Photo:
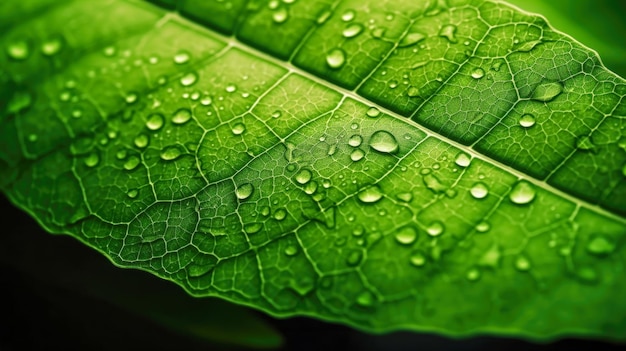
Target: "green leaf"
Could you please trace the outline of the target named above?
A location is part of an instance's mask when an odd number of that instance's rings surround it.
[[[0,185],[11,201],[31,214],[48,232],[69,234],[104,254],[118,266],[142,269],[178,284],[195,296],[216,296],[279,316],[308,315],[374,332],[406,329],[460,336],[484,332],[542,338],[571,334],[626,339],[626,282],[624,278],[626,194],[625,80],[605,69],[594,52],[553,29],[540,17],[524,13],[498,1],[228,1],[157,1],[163,8],[145,2],[38,1],[0,5],[3,26],[1,69]]]

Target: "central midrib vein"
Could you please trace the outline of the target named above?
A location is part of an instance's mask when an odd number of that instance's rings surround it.
[[[386,108],[378,105],[359,95],[353,90],[349,90],[319,77],[296,66],[289,62],[281,60],[260,50],[239,41],[233,36],[227,36],[193,21],[174,12],[167,12],[165,16],[158,24],[164,23],[171,19],[185,24],[209,36],[225,42],[231,47],[235,48],[276,65],[287,69],[291,72],[306,78],[314,82],[353,99],[366,105],[375,107],[381,111],[414,127],[423,132],[428,136],[441,140],[481,160],[508,172],[514,175],[519,179],[524,179],[543,189],[548,191],[577,205],[586,208],[591,211],[626,225],[626,219],[599,206],[573,196],[549,184],[545,181],[536,179],[512,167],[480,153],[469,147],[424,127],[412,120]],[[159,8],[157,5],[152,5]]]

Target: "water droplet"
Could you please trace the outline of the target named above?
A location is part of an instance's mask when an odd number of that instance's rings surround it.
[[[249,183],[245,183],[236,188],[235,193],[236,197],[240,200],[244,200],[250,197],[253,193],[254,189],[253,185]]]
[[[466,274],[466,279],[468,279],[470,281],[476,281],[481,278],[480,277],[481,275],[480,270],[477,269],[477,268],[473,268],[469,270],[468,270]]]
[[[521,180],[514,185],[509,195],[510,200],[514,203],[522,205],[532,202],[536,195],[536,191],[533,185],[527,181]]]
[[[286,247],[284,251],[285,255],[290,256],[295,256],[298,252],[298,247],[294,245],[290,245]]]
[[[277,118],[281,117],[282,114],[281,111],[277,110],[275,111],[271,114],[272,119],[273,118]]]
[[[260,223],[254,222],[255,223],[251,223],[245,224],[243,230],[244,228],[245,233],[249,234],[253,234],[257,233],[262,229],[263,225],[264,224]]]
[[[461,167],[465,168],[469,166],[471,162],[471,159],[469,155],[463,152],[461,152],[456,156],[455,160],[455,164]]]
[[[233,84],[230,84],[225,87],[226,92],[231,93],[235,92],[237,90],[237,86]]]
[[[116,158],[119,160],[125,159],[127,156],[127,150],[123,149],[120,149],[116,154]]]
[[[418,32],[411,32],[413,33],[409,33],[401,39],[401,40],[398,44],[399,47],[406,47],[411,46],[425,39],[427,37],[423,34]]]
[[[186,51],[180,51],[174,55],[174,62],[177,64],[182,64],[187,63],[190,59],[190,54]]]
[[[397,88],[398,84],[398,81],[396,80],[390,80],[388,84],[389,88],[393,89]]]
[[[41,47],[41,51],[44,55],[48,56],[52,56],[57,54],[61,49],[63,45],[63,42],[61,37],[57,36],[55,36],[43,42]]]
[[[341,17],[342,21],[347,22],[352,21],[355,17],[355,11],[351,10],[346,10],[342,15]]]
[[[13,42],[9,44],[6,50],[9,57],[14,60],[24,60],[28,58],[30,54],[29,46],[27,42],[23,40],[19,40]]]
[[[297,175],[296,173],[295,180],[300,184],[304,184],[308,183],[311,180],[312,176],[312,172],[307,169],[302,169]]]
[[[531,264],[529,260],[526,256],[523,255],[519,255],[515,260],[514,265],[517,270],[524,272],[530,270],[531,266]]]
[[[588,242],[587,249],[588,252],[594,255],[600,256],[604,256],[609,254],[613,252],[616,247],[616,243],[609,239],[604,236],[596,236]]]
[[[449,42],[454,43],[458,42],[457,41],[455,37],[455,33],[457,29],[458,28],[454,25],[448,24],[449,25],[444,25],[441,29],[438,36],[446,38]]]
[[[137,93],[131,92],[127,94],[124,99],[127,104],[131,104],[135,103],[138,99],[138,97]]]
[[[170,146],[163,149],[160,155],[161,159],[167,161],[171,161],[176,159],[182,155],[182,152],[180,148],[176,145],[174,146]]]
[[[190,110],[186,108],[181,108],[175,112],[172,118],[172,123],[175,124],[180,125],[184,124],[190,120],[192,116],[192,114]]]
[[[381,191],[380,187],[377,185],[373,185],[371,186],[366,188],[360,191],[357,195],[358,198],[361,202],[366,203],[374,203],[378,201],[382,198],[383,194]]]
[[[322,182],[322,186],[326,189],[330,188],[332,184],[331,182],[332,181],[328,179],[324,179]]]
[[[382,27],[376,27],[378,28],[374,28],[371,32],[372,37],[377,38],[382,38],[384,35],[386,31],[386,29]]]
[[[471,195],[475,198],[478,199],[482,199],[486,197],[487,196],[489,192],[488,188],[485,184],[481,182],[476,182],[470,190]]]
[[[356,298],[356,302],[360,305],[365,307],[369,307],[373,305],[375,300],[374,296],[371,292],[367,291],[363,291],[363,292],[359,294]]]
[[[181,85],[186,87],[195,84],[198,78],[197,74],[193,72],[188,72],[190,73],[187,73],[180,78],[180,83]]]
[[[128,191],[127,192],[127,196],[132,199],[136,198],[138,194],[138,190],[136,189],[132,189]]]
[[[126,161],[123,166],[124,169],[129,171],[133,170],[140,164],[140,160],[138,156],[132,155]]]
[[[490,229],[490,225],[489,223],[485,221],[482,221],[478,223],[475,228],[477,232],[483,233],[488,232]]]
[[[483,266],[495,268],[499,266],[499,262],[501,257],[501,253],[499,247],[495,244],[493,244],[482,256],[480,259],[479,263]]]
[[[314,194],[317,190],[318,185],[317,182],[313,181],[311,181],[305,185],[303,189],[306,194],[310,195]]]
[[[38,139],[38,138],[37,134],[29,134],[28,136],[28,140],[29,142],[33,142],[33,143],[37,141]]]
[[[134,143],[136,147],[141,148],[146,148],[149,143],[149,136],[145,134],[142,133],[142,134],[137,135],[134,140]]]
[[[420,91],[419,90],[419,89],[414,86],[409,86],[409,88],[407,90],[407,96],[411,97],[415,97],[419,96]]]
[[[366,114],[368,117],[375,118],[379,116],[381,111],[374,107],[370,107],[367,111]]]
[[[99,154],[96,152],[91,152],[84,160],[84,162],[87,167],[94,167],[98,165],[100,160]]]
[[[286,7],[282,7],[273,12],[272,17],[273,21],[278,24],[284,23],[289,17],[289,15]]]
[[[361,33],[363,29],[362,25],[357,23],[353,23],[346,26],[343,31],[342,34],[345,38],[351,38],[355,37]]]
[[[417,232],[415,228],[412,226],[408,225],[401,228],[396,232],[395,237],[396,241],[401,244],[405,245],[409,245],[416,241],[417,236]]]
[[[164,119],[163,115],[156,113],[154,113],[149,116],[146,123],[146,126],[149,130],[156,131],[162,128],[164,124]]]
[[[345,52],[341,49],[339,48],[335,48],[328,52],[327,56],[326,57],[326,61],[329,67],[333,69],[337,69],[341,67],[345,64],[346,56]]]
[[[359,135],[354,135],[349,138],[348,144],[353,147],[357,147],[361,145],[362,141],[362,137]]]
[[[520,126],[524,127],[525,128],[529,128],[535,125],[535,118],[533,115],[529,114],[525,114],[520,117],[519,122]]]
[[[405,192],[403,193],[398,193],[396,196],[397,199],[403,202],[407,202],[406,203],[410,202],[413,198],[413,196],[411,192]]]
[[[281,221],[285,219],[287,214],[286,210],[282,209],[279,209],[274,212],[274,219],[278,221]]]
[[[441,235],[444,232],[445,228],[442,222],[438,221],[434,221],[430,223],[430,224],[426,229],[427,233],[432,236],[437,236]]]
[[[473,70],[471,74],[471,77],[475,79],[481,79],[485,74],[484,70],[481,68],[477,68]]]
[[[365,154],[366,153],[362,150],[360,149],[356,149],[352,151],[350,155],[351,160],[355,162],[359,161],[364,158]]]
[[[552,100],[563,92],[563,87],[562,83],[558,82],[545,82],[538,85],[535,89],[532,94],[532,99],[542,102],[548,102]]]
[[[399,148],[398,143],[395,138],[392,134],[388,132],[383,130],[379,130],[374,133],[370,138],[369,143],[370,147],[379,152],[384,153],[394,153],[398,152]]]
[[[201,105],[206,106],[210,106],[212,103],[212,98],[209,96],[204,96],[200,101]]]
[[[426,257],[420,252],[416,252],[411,255],[409,260],[412,265],[416,267],[421,267],[425,265],[426,261]]]
[[[236,123],[232,128],[231,130],[234,135],[240,135],[244,133],[246,129],[244,124],[242,123]]]
[[[352,250],[348,255],[346,260],[346,264],[349,266],[354,266],[358,265],[361,261],[363,256],[361,251],[356,250]]]
[[[316,22],[319,25],[325,23],[332,14],[332,12],[328,10],[325,10],[317,17]]]

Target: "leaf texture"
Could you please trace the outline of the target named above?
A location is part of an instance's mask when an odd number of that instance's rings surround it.
[[[109,257],[116,265],[146,270],[178,284],[194,296],[217,296],[280,316],[307,315],[375,332],[406,329],[462,335],[484,332],[542,338],[574,333],[623,339],[626,335],[626,282],[624,278],[626,193],[625,81],[604,68],[595,53],[548,26],[544,19],[495,1],[355,1],[158,1],[154,3],[114,0],[56,2],[37,0],[0,3],[3,54],[0,58],[0,166],[0,185],[9,198],[53,233],[70,234]]]

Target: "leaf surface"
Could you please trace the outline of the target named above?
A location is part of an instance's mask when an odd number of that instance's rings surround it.
[[[0,42],[5,51],[0,58],[0,108],[0,185],[9,198],[39,221],[49,232],[70,234],[104,254],[119,266],[142,269],[181,285],[193,296],[217,296],[279,316],[308,315],[376,332],[399,329],[430,330],[453,335],[490,332],[542,338],[574,333],[624,339],[626,335],[626,282],[624,278],[626,193],[625,81],[604,68],[594,52],[549,27],[544,19],[492,1],[227,1],[157,1],[163,8],[145,2],[113,1],[28,1],[17,7],[2,3],[0,13],[14,13]]]

